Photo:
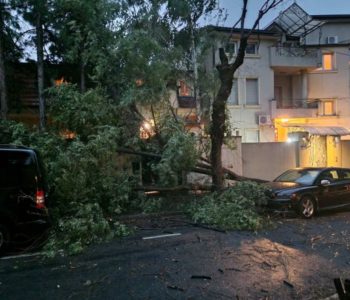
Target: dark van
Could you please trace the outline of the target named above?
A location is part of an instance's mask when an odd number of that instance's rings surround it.
[[[29,234],[47,229],[49,224],[49,217],[46,205],[47,201],[47,191],[44,179],[43,169],[37,152],[33,149],[21,146],[5,145],[0,145],[0,254],[9,246],[16,235],[22,233]]]

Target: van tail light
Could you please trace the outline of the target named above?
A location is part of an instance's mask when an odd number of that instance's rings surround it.
[[[36,193],[35,202],[36,204],[36,208],[40,209],[45,208],[45,194],[43,190],[37,190]]]

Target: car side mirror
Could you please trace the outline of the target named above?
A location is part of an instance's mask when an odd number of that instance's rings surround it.
[[[326,186],[330,185],[330,181],[326,179],[325,179],[321,180],[320,186],[321,185],[322,186]]]

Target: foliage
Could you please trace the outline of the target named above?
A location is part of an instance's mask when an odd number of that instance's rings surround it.
[[[196,150],[196,141],[195,136],[187,132],[182,128],[182,124],[175,121],[171,118],[166,118],[166,120],[162,132],[165,141],[167,141],[162,152],[162,157],[159,163],[152,168],[158,173],[161,183],[165,185],[175,185],[179,183],[179,176],[181,176],[183,171],[188,171],[195,166],[199,154]]]
[[[127,209],[131,200],[132,184],[128,175],[118,170],[117,166],[116,141],[120,133],[118,128],[111,126],[99,126],[96,130],[96,134],[89,136],[87,141],[83,142],[78,138],[73,141],[66,141],[54,132],[40,133],[36,131],[32,131],[21,124],[9,121],[0,121],[0,143],[9,143],[34,147],[39,151],[45,164],[47,182],[51,188],[49,207],[54,225],[54,232],[47,247],[48,253],[53,253],[60,249],[64,249],[69,253],[75,253],[92,242],[98,242],[109,238],[114,235],[127,234],[125,226],[114,222],[115,218],[123,211]]]
[[[233,187],[220,192],[215,192],[196,202],[189,210],[191,216],[195,222],[200,222],[216,226],[226,230],[231,230],[235,229],[244,230],[255,230],[260,228],[263,224],[263,220],[259,213],[261,206],[267,203],[266,190],[264,186],[251,182],[239,182]]]
[[[140,200],[138,204],[139,208],[144,213],[153,213],[160,212],[163,207],[164,203],[164,198],[159,197],[156,197],[152,198],[144,198]]]
[[[93,89],[81,94],[75,85],[69,84],[63,84],[48,90],[49,96],[48,110],[54,126],[58,130],[67,130],[75,133],[85,140],[86,140],[88,136],[95,133],[98,126],[102,124],[118,126],[118,108],[110,102],[104,92],[100,89]]]

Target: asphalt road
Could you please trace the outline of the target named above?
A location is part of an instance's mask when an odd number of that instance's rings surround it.
[[[321,299],[334,294],[333,278],[339,277],[350,278],[350,212],[326,214],[308,221],[294,218],[274,220],[276,227],[256,233],[248,232],[234,232],[224,233],[192,226],[177,216],[141,222],[140,228],[134,236],[95,246],[81,255],[73,257],[59,257],[52,260],[44,260],[39,256],[17,257],[0,260],[0,299],[10,300],[15,299],[186,299]],[[158,235],[167,235],[162,237],[153,238]]]

